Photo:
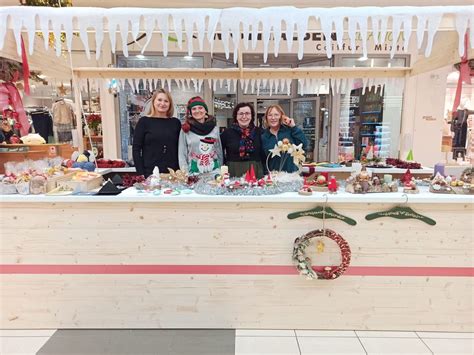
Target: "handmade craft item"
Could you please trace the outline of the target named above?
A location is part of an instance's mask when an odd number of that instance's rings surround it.
[[[321,219],[337,219],[346,223],[353,226],[357,224],[355,220],[347,216],[341,214],[337,212],[330,207],[326,206],[318,206],[314,208],[309,210],[291,213],[287,215],[287,219],[296,219],[296,218],[309,216]]]
[[[292,258],[295,265],[300,274],[305,276],[309,279],[319,279],[330,280],[335,279],[342,275],[346,271],[349,266],[351,258],[351,251],[348,243],[343,237],[334,231],[329,229],[319,229],[310,232],[302,236],[295,239]],[[322,238],[327,238],[333,240],[338,246],[340,250],[341,260],[340,264],[336,266],[326,266],[313,268],[311,258],[306,254],[306,250],[313,238],[318,238],[316,249],[318,253],[322,253],[324,250],[324,243],[322,242]]]

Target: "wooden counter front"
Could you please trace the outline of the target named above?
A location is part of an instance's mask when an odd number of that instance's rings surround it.
[[[338,220],[327,220],[325,226],[341,234],[348,242],[352,251],[352,261],[346,273],[336,280],[307,280],[296,272],[291,259],[294,239],[323,225],[321,220],[309,217],[289,220],[287,214],[321,205],[322,193],[307,199],[290,194],[249,199],[223,197],[219,203],[216,196],[141,196],[137,193],[116,197],[75,197],[39,198],[3,197],[1,204],[3,222],[9,227],[2,229],[0,263],[1,328],[226,328],[416,330],[473,331],[473,199],[468,197],[444,203],[429,203],[430,196],[417,196],[410,205],[413,209],[436,220],[435,227],[418,221],[383,218],[372,221],[365,220],[365,214],[391,208],[394,200],[404,201],[400,193],[390,202],[376,202],[369,196],[362,196],[359,202],[344,202],[345,194],[330,196],[329,205],[335,210],[356,220],[357,226],[349,226]],[[309,247],[314,266],[339,264],[339,252],[328,240],[325,252],[318,255]]]

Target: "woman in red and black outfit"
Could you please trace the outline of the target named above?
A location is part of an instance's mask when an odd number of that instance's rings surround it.
[[[255,111],[252,103],[238,103],[233,110],[233,124],[221,134],[221,141],[224,154],[224,162],[229,168],[229,173],[231,177],[242,177],[249,169],[252,164],[254,167],[256,177],[260,178],[264,176],[263,159],[261,145],[261,138],[262,130],[254,125],[255,117]]]

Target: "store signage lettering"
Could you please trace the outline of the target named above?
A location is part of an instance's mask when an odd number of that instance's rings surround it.
[[[385,38],[385,42],[382,42],[382,35],[378,33],[379,44],[375,44],[374,40],[374,36],[372,32],[368,32],[367,39],[368,48],[369,52],[389,52],[392,50],[393,40],[393,32],[387,32]],[[305,48],[311,48],[313,43],[315,43],[313,49],[319,52],[325,52],[327,48],[326,41],[326,36],[321,32],[316,32],[312,33],[306,33],[304,38]],[[347,33],[344,33],[344,36],[342,46],[339,46],[337,42],[337,34],[332,32],[331,37],[332,43],[331,48],[333,52],[352,52],[353,49],[350,43],[350,39]],[[403,45],[397,43],[403,43],[404,39],[403,33],[400,33],[397,40],[395,51],[400,52],[406,50]],[[362,51],[362,44],[361,46],[362,39],[361,34],[357,32],[355,40],[357,44],[354,50],[357,51]],[[286,34],[282,33],[280,38],[284,41],[288,40]],[[219,33],[215,35],[215,39],[221,40],[223,36]],[[260,32],[257,36],[257,41],[262,41],[263,37]],[[252,40],[252,34],[248,34],[248,41]],[[274,39],[273,32],[270,36],[270,41]],[[298,39],[295,35],[292,39],[296,42]],[[244,34],[241,34],[241,39],[244,40]],[[229,34],[231,38],[233,34]],[[307,47],[308,44],[311,47]]]
[[[234,103],[216,98],[214,100],[214,108],[219,109],[233,109],[234,107]]]
[[[303,41],[313,41],[317,42],[326,40],[326,36],[321,32],[316,32],[312,33],[306,33]],[[385,41],[392,43],[393,39],[393,33],[387,31]],[[367,36],[367,41],[373,40],[373,33],[368,31]],[[355,38],[356,41],[361,41],[362,39],[361,34],[357,31]],[[331,37],[332,41],[337,41],[337,34],[332,32]],[[220,33],[215,34],[215,39],[222,40],[222,34]],[[403,41],[404,39],[403,33],[400,33],[397,42]],[[261,33],[257,33],[257,40],[260,41],[264,38]],[[281,33],[281,39],[285,41],[288,39],[285,33]],[[343,40],[348,41],[350,40],[347,34],[345,34]],[[252,35],[250,32],[248,35],[248,40],[252,40]],[[382,34],[378,34],[379,42],[380,42],[382,38]],[[294,36],[292,40],[297,41],[298,37]],[[274,37],[273,32],[270,36],[271,41]],[[244,39],[244,34],[241,34],[241,39]],[[228,34],[231,38],[233,37],[232,33]],[[193,37],[197,38],[196,36]]]

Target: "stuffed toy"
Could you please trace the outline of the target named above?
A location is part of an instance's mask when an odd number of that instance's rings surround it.
[[[94,154],[90,151],[85,150],[82,154],[77,151],[73,152],[73,153],[70,160],[66,160],[65,163],[66,167],[79,168],[88,171],[92,172],[94,171],[96,167]]]

